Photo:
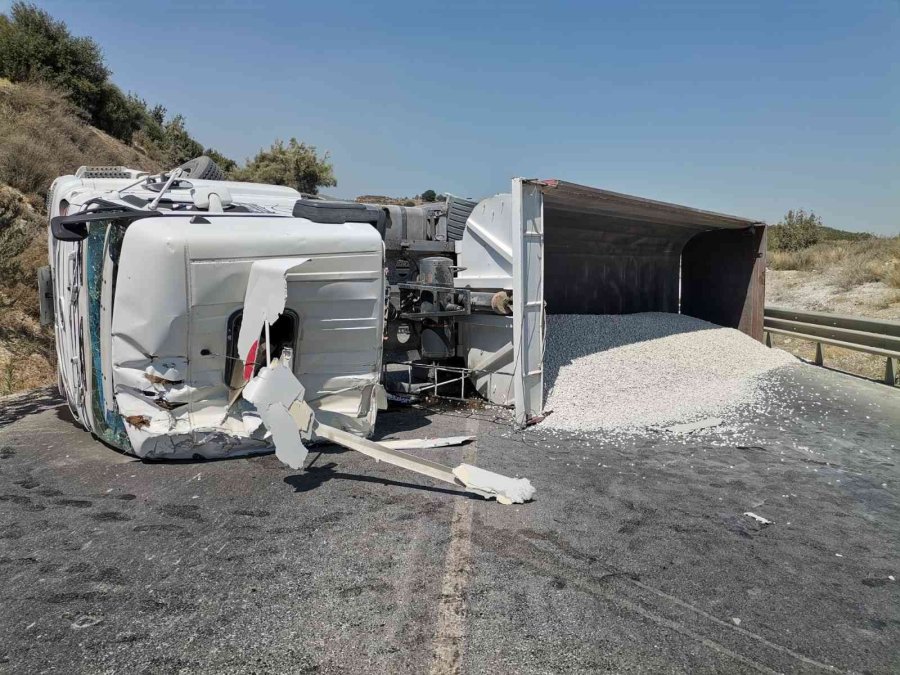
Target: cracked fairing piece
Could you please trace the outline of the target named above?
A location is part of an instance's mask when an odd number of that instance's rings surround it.
[[[496,498],[499,503],[504,504],[522,503],[532,500],[535,493],[535,489],[527,478],[511,478],[468,464],[462,464],[453,469],[453,473],[467,488],[478,490]]]
[[[302,468],[308,453],[303,443],[300,431],[289,411],[294,402],[303,398],[304,388],[287,367],[276,361],[270,366],[265,367],[243,388],[242,397],[256,407],[259,415],[272,437],[278,459],[293,469],[298,470]]]
[[[245,363],[242,375],[245,382],[252,377],[261,335],[266,327],[266,323],[273,324],[284,311],[287,298],[287,286],[286,273],[308,261],[308,258],[276,258],[254,262],[251,266],[244,301],[244,309],[237,347],[238,357]]]
[[[238,347],[240,332],[252,341],[265,338],[257,309],[269,320],[273,361],[284,348],[292,350],[291,372],[304,384],[303,397],[321,419],[360,437],[371,433],[377,411],[376,396],[380,375],[385,296],[384,247],[378,231],[367,223],[319,224],[290,214],[299,193],[288,188],[193,180],[194,186],[227,186],[238,209],[201,216],[179,191],[165,194],[175,200],[158,213],[133,220],[92,220],[86,224],[87,236],[78,242],[51,237],[50,254],[56,302],[56,335],[61,387],[77,420],[106,442],[143,458],[215,458],[272,451],[271,433],[278,422],[265,423],[264,415],[238,394],[246,379]],[[62,178],[54,184],[50,215],[77,214],[93,199],[122,202],[119,191],[133,180]],[[260,300],[247,301],[250,277],[259,279]],[[264,345],[259,358],[248,360],[249,374],[267,362]],[[160,193],[138,188],[128,194],[147,199]],[[280,290],[273,297],[265,293],[274,283]]]
[[[290,371],[277,363],[262,370],[243,390],[255,402],[264,419],[271,419],[279,431],[274,432],[278,458],[295,470],[301,468],[307,453],[299,437],[332,442],[366,455],[380,462],[385,462],[450,484],[488,499],[495,498],[501,504],[523,503],[533,498],[535,490],[528,479],[514,479],[467,464],[462,464],[452,469],[431,460],[415,456],[385,444],[358,437],[318,421],[314,412],[297,392],[302,387]],[[294,433],[289,433],[284,418],[285,407],[295,427]],[[456,437],[448,440],[459,441],[468,437]]]

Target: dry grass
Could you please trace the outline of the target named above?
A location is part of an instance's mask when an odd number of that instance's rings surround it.
[[[886,275],[885,279],[885,283],[891,287],[900,289],[900,261],[895,261]]]
[[[900,291],[893,291],[886,294],[881,298],[870,303],[870,307],[877,312],[880,311],[886,310],[896,305],[900,305]]]
[[[52,329],[39,325],[35,268],[47,264],[47,237],[42,215],[33,207],[26,195],[10,187],[0,185],[0,261],[2,268],[0,279],[0,395],[45,384],[53,380],[55,369],[55,352]]]
[[[823,242],[799,251],[769,251],[768,256],[768,267],[776,270],[831,271],[843,289],[850,289],[865,283],[882,282],[894,288],[900,288],[900,237],[883,238],[879,237],[857,241],[833,241]]]
[[[900,237],[876,238],[855,241],[828,241],[794,252],[769,251],[768,256],[769,267],[774,270],[796,270],[770,274],[769,297],[776,296],[773,304],[804,310],[813,310],[891,319],[897,317],[900,298],[900,279]],[[886,358],[823,344],[825,366],[876,380],[883,380]],[[772,335],[774,345],[808,361],[814,360],[815,343],[791,337]]]
[[[11,186],[28,195],[44,196],[53,180],[58,176],[71,173],[82,164],[105,165],[124,165],[151,170],[159,168],[147,155],[116,140],[85,123],[64,96],[43,85],[33,84],[12,84],[6,80],[0,80],[0,154],[0,182]]]

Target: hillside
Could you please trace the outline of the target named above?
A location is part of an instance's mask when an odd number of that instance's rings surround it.
[[[139,148],[129,146],[84,122],[78,109],[56,91],[44,85],[33,83],[15,84],[0,78],[0,146],[4,151],[0,156],[0,181],[25,193],[43,195],[55,177],[72,171],[82,164],[120,164],[152,170],[162,169],[161,164]]]
[[[796,289],[794,301],[805,306],[796,309],[840,312],[880,317],[882,312],[892,314],[900,309],[900,237],[878,237],[870,235],[856,240],[825,240],[796,251],[768,251],[768,266],[772,270],[793,272],[796,279],[813,279],[816,287],[809,298]],[[768,299],[776,305],[770,293]],[[894,311],[890,308],[899,305]]]
[[[150,170],[158,169],[161,165],[138,148],[128,146],[85,123],[76,108],[52,89],[38,84],[15,84],[0,78],[0,188],[0,395],[45,384],[55,379],[55,353],[52,330],[39,326],[35,270],[47,261],[47,240],[44,207],[47,190],[55,176],[71,173],[82,164],[120,164]]]
[[[857,241],[871,239],[876,236],[867,232],[854,232],[821,225],[819,229],[821,241]]]

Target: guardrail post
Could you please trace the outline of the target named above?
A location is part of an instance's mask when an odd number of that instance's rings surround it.
[[[900,386],[900,321],[849,316],[817,312],[805,312],[773,307],[766,307],[764,329],[766,346],[771,346],[772,334],[786,335],[816,344],[814,363],[821,367],[824,362],[824,345],[830,345],[838,348],[855,350],[886,359],[883,381],[891,386]]]

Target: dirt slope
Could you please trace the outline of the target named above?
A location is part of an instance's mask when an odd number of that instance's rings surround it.
[[[39,85],[19,85],[0,78],[0,231],[0,395],[35,387],[55,381],[55,354],[52,331],[39,325],[35,269],[47,262],[47,243],[45,205],[46,193],[54,177],[74,172],[82,164],[124,165],[151,170],[159,169],[159,165],[138,148],[130,147],[85,123],[65,98],[49,88]]]

